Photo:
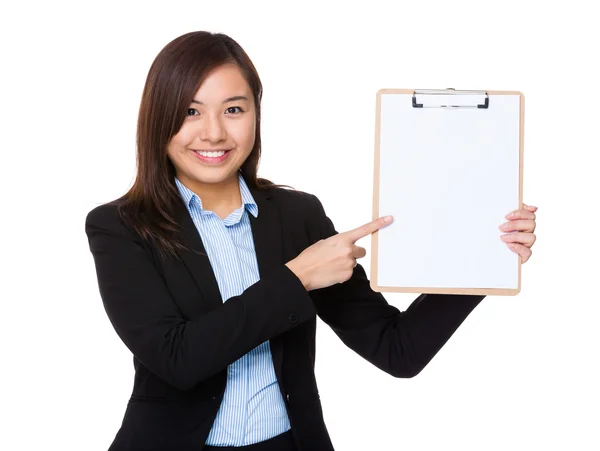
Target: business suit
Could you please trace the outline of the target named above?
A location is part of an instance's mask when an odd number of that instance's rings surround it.
[[[134,355],[135,377],[133,390],[122,425],[110,447],[110,451],[139,450],[200,451],[220,405],[225,387],[227,365],[265,341],[270,340],[275,371],[286,405],[297,447],[301,451],[334,449],[325,426],[314,371],[316,314],[331,327],[344,343],[382,370],[396,377],[412,377],[420,372],[484,296],[450,295],[420,295],[404,313],[388,304],[380,293],[373,292],[362,266],[358,264],[350,281],[308,293],[296,276],[285,264],[314,242],[337,233],[319,201],[311,194],[278,188],[260,190],[250,187],[261,213],[251,221],[261,280],[223,304],[208,257],[192,251],[178,251],[183,262],[162,260],[155,249],[119,221],[114,202],[97,207],[86,217],[86,231],[96,267],[101,295],[108,315],[116,331]],[[204,246],[182,201],[176,217],[183,227],[182,240],[187,247],[203,253]]]

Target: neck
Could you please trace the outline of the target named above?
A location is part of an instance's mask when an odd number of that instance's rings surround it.
[[[234,176],[229,179],[219,183],[209,184],[205,184],[185,179],[181,181],[201,199],[203,209],[215,212],[232,211],[240,207],[242,202],[237,171]]]

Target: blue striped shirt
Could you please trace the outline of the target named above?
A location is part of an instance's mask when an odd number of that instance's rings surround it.
[[[238,360],[229,365],[227,369],[227,383],[224,397],[212,428],[205,444],[213,446],[243,446],[263,441],[285,432],[291,428],[285,406],[275,375],[269,340],[249,352]],[[223,302],[227,301],[230,297],[239,295],[249,287],[260,279],[248,213],[257,218],[258,206],[254,200],[242,175],[238,171],[238,177],[242,201],[242,205],[223,220],[213,212],[202,208],[202,201],[195,193],[182,184],[176,176],[175,181],[183,200],[200,235],[216,277]]]

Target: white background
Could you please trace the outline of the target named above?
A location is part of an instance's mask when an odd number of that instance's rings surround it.
[[[263,157],[260,175],[318,195],[340,232],[371,220],[376,90],[383,88],[435,88],[519,90],[526,95],[524,203],[539,206],[533,258],[523,266],[523,288],[520,296],[486,298],[420,375],[412,379],[393,379],[347,349],[323,323],[319,321],[316,370],[327,425],[337,450],[597,450],[600,396],[598,262],[599,89],[598,48],[600,33],[592,2],[457,1],[365,2],[352,8],[347,2],[282,2],[272,6],[255,2],[30,2],[1,8],[2,210],[2,350],[1,450],[106,450],[119,428],[133,381],[132,357],[110,326],[99,296],[93,261],[83,227],[87,211],[124,193],[134,179],[136,114],[147,71],[159,50],[177,36],[195,30],[222,31],[237,40],[250,55],[264,83]],[[404,310],[416,295],[385,295],[389,302]],[[478,204],[463,213],[465,228],[477,213]],[[369,238],[358,242],[369,249]]]

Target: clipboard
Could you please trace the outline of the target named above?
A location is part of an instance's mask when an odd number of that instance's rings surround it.
[[[515,296],[521,291],[521,257],[507,246],[500,236],[505,233],[499,229],[508,212],[522,208],[523,176],[524,95],[518,91],[459,90],[449,89],[381,89],[377,90],[373,190],[373,220],[389,214],[395,216],[392,223],[371,235],[370,287],[375,291],[390,292]]]

